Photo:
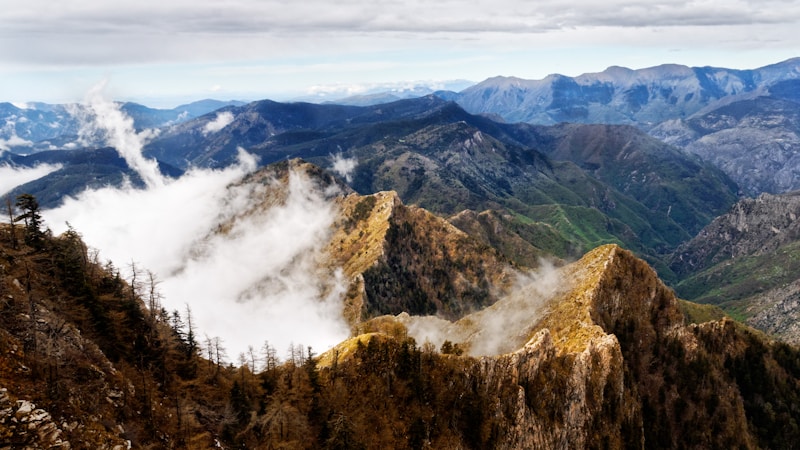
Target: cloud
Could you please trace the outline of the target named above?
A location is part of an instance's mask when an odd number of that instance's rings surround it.
[[[218,112],[214,120],[207,122],[204,127],[202,132],[204,136],[212,133],[215,133],[221,130],[234,121],[234,115],[229,111],[225,111],[223,112]]]
[[[26,183],[40,178],[50,173],[60,169],[60,165],[41,164],[31,168],[14,167],[7,165],[0,165],[0,198],[16,187]]]
[[[13,134],[6,139],[0,137],[0,152],[11,150],[9,149],[13,147],[26,146],[32,146],[33,142],[26,140],[21,138],[15,134]]]
[[[140,154],[144,137],[133,130],[129,118],[114,105],[90,94],[86,128],[91,132],[98,132],[139,168],[141,175],[151,177],[144,190],[129,185],[85,191],[74,198],[66,198],[60,207],[42,212],[47,223],[55,233],[64,232],[68,221],[83,237],[86,242],[130,277],[130,265],[153,272],[159,280],[164,308],[183,312],[188,304],[198,329],[196,334],[222,337],[231,362],[251,345],[257,347],[267,340],[280,351],[300,342],[323,351],[347,337],[349,329],[342,315],[342,297],[346,286],[341,271],[318,259],[328,239],[336,212],[328,193],[301,173],[291,173],[287,183],[272,180],[245,178],[257,168],[257,159],[240,148],[237,164],[222,170],[192,169],[178,179],[166,179]],[[221,112],[213,123],[219,126],[233,117]]]
[[[282,353],[291,343],[309,345],[321,352],[348,337],[349,330],[342,316],[342,295],[346,285],[339,270],[324,267],[318,259],[326,242],[336,212],[325,194],[301,174],[291,174],[288,186],[282,187],[278,182],[238,184],[240,179],[255,168],[255,160],[242,151],[238,166],[219,171],[195,170],[164,185],[141,190],[109,188],[85,192],[76,198],[67,199],[61,207],[42,212],[48,224],[57,232],[63,231],[67,221],[82,234],[86,242],[124,270],[133,260],[139,268],[151,270],[159,278],[164,307],[182,312],[189,304],[200,335],[221,336],[231,361],[249,346],[259,347],[266,339]],[[264,199],[284,189],[286,198],[267,208],[258,207]]]
[[[800,6],[797,2],[773,1],[652,1],[638,0],[580,1],[546,0],[534,3],[517,0],[463,3],[452,1],[369,2],[365,0],[333,3],[321,0],[300,3],[247,0],[231,3],[222,8],[213,0],[167,2],[151,0],[108,3],[97,1],[63,4],[40,0],[7,4],[0,22],[0,39],[29,45],[4,45],[0,53],[4,58],[50,65],[58,61],[70,64],[187,61],[210,58],[238,60],[256,54],[274,54],[281,46],[306,53],[311,42],[355,38],[366,47],[377,38],[420,42],[430,38],[464,39],[489,38],[493,35],[536,34],[602,27],[622,28],[665,27],[780,26],[787,32],[800,21]],[[334,45],[325,53],[334,54],[343,50]],[[664,36],[665,43],[675,36]]]
[[[438,348],[447,340],[467,348],[470,355],[475,356],[497,355],[514,351],[522,347],[528,340],[531,330],[541,319],[548,301],[563,290],[566,284],[560,271],[550,261],[542,260],[538,269],[528,273],[519,273],[514,288],[490,307],[472,314],[454,323],[435,317],[418,317],[402,314],[397,317],[407,328],[409,333],[419,343],[430,342]]]
[[[337,153],[331,156],[332,160],[332,170],[342,177],[344,177],[347,182],[350,183],[352,179],[352,175],[354,171],[357,166],[358,162],[357,158],[347,158],[343,157],[341,153]]]
[[[157,131],[153,130],[135,131],[133,119],[128,116],[120,109],[120,105],[106,98],[103,93],[108,81],[104,80],[92,87],[87,94],[84,107],[73,107],[72,112],[82,123],[80,134],[82,139],[86,141],[101,141],[114,148],[126,162],[131,169],[135,170],[148,187],[156,187],[164,185],[165,181],[159,170],[157,161],[153,159],[148,159],[143,156],[142,150],[147,141],[157,135]]]
[[[13,147],[26,146],[32,146],[33,142],[19,137],[16,133],[16,126],[17,122],[22,123],[26,122],[28,118],[22,117],[18,117],[14,115],[5,118],[5,122],[0,130],[0,154],[9,150]]]

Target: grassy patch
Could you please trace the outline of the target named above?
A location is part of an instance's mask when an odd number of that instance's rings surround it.
[[[675,288],[680,297],[699,303],[719,305],[736,320],[745,320],[750,315],[746,312],[748,305],[744,301],[774,288],[791,282],[797,279],[800,272],[800,241],[782,247],[768,254],[736,258],[724,261],[713,266],[678,283]]]

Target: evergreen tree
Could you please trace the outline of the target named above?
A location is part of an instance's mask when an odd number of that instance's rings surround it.
[[[32,194],[20,194],[16,200],[16,207],[20,209],[23,213],[17,219],[23,219],[26,227],[25,242],[36,249],[41,249],[44,243],[44,237],[45,233],[42,230],[43,221],[37,200]]]

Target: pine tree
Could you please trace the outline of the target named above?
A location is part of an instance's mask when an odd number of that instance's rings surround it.
[[[37,200],[32,194],[22,194],[17,197],[15,206],[23,212],[17,219],[23,218],[26,228],[25,243],[38,250],[43,247],[45,234],[42,230],[43,221]]]

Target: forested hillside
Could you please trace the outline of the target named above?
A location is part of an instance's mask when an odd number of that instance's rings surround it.
[[[797,405],[800,400],[800,352],[795,348],[774,342],[727,319],[700,324],[688,324],[676,299],[645,263],[616,246],[601,247],[558,272],[565,283],[545,304],[544,314],[526,323],[514,352],[478,357],[465,356],[470,343],[447,341],[439,347],[415,340],[407,327],[388,316],[356,324],[353,338],[324,353],[298,344],[279,350],[266,343],[238,356],[226,354],[224,340],[199,336],[190,311],[164,311],[150,273],[136,268],[130,280],[84,245],[76,229],[55,237],[38,227],[35,197],[20,198],[21,217],[0,229],[0,309],[0,403],[0,439],[14,448],[66,447],[75,448],[209,448],[214,446],[256,448],[536,448],[540,447],[635,448],[788,448],[799,439]]]

